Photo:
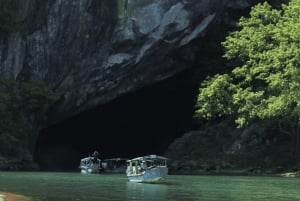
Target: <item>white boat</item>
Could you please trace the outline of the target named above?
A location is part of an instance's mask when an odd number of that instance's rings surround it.
[[[167,176],[168,172],[167,161],[168,159],[166,157],[155,155],[147,155],[149,156],[144,156],[135,158],[130,160],[127,160],[127,168],[126,173],[129,180],[129,181],[134,182],[141,182],[154,183],[159,182],[162,180]]]
[[[81,169],[81,173],[85,174],[90,173],[99,173],[99,172],[101,169],[101,160],[97,158],[93,157],[87,157],[82,159],[81,159],[79,168]]]
[[[126,171],[127,165],[126,160],[127,162],[128,158],[109,158],[111,159],[106,159],[102,160],[101,164],[103,172],[106,173],[125,173]]]

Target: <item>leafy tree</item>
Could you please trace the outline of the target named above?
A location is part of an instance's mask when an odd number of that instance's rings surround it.
[[[196,106],[195,116],[200,118],[211,119],[221,116],[228,115],[235,117],[235,121],[239,127],[247,125],[254,120],[261,120],[270,119],[276,122],[280,131],[288,133],[292,138],[295,144],[294,149],[296,156],[299,152],[300,110],[300,5],[300,0],[291,0],[289,4],[283,5],[281,10],[274,9],[267,3],[259,4],[253,7],[250,13],[250,17],[242,17],[239,21],[237,25],[238,30],[231,32],[222,44],[225,49],[224,57],[236,65],[230,73],[208,77],[202,84],[200,88]]]

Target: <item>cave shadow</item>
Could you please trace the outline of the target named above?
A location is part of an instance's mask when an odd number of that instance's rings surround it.
[[[162,155],[173,140],[181,136],[186,132],[192,129],[194,121],[193,120],[194,106],[198,90],[198,80],[190,78],[195,76],[195,69],[189,69],[176,76],[156,84],[139,90],[118,98],[106,104],[97,107],[42,130],[37,141],[34,157],[36,162],[40,164],[41,170],[52,171],[77,171],[80,159],[93,153],[94,150],[98,150],[100,154],[100,159],[119,157],[130,158],[150,154],[157,154]]]

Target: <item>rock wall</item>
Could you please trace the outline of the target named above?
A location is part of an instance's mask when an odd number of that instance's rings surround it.
[[[47,0],[43,1],[29,0],[14,0],[19,4],[17,13],[22,23],[21,29],[1,39],[0,44],[0,77],[11,77],[18,80],[39,79],[46,81],[52,89],[62,94],[62,98],[52,111],[52,120],[58,121],[79,112],[107,102],[121,95],[142,87],[170,77],[186,68],[189,68],[189,63],[197,58],[205,60],[207,55],[195,55],[192,48],[202,46],[198,43],[193,43],[194,39],[203,38],[219,26],[231,26],[235,22],[230,13],[248,8],[253,1],[207,0],[102,0]]]
[[[177,174],[230,174],[249,175],[272,174],[276,174],[284,172],[292,172],[299,171],[300,165],[299,160],[293,156],[294,151],[292,146],[293,142],[291,138],[286,134],[278,131],[275,124],[267,121],[263,121],[257,122],[245,128],[237,129],[231,119],[226,119],[221,122],[205,126],[200,130],[191,131],[173,141],[164,154],[171,159],[169,163],[170,169],[170,173]]]

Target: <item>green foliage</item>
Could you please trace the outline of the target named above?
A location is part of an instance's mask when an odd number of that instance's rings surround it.
[[[49,106],[57,100],[58,100],[59,96],[48,88],[45,83],[38,81],[31,81],[18,83],[13,80],[0,80],[0,153],[9,154],[14,154],[15,148],[14,146],[19,143],[24,143],[24,139],[26,142],[29,135],[31,139],[32,138],[37,135],[39,129],[45,119],[45,114]]]
[[[27,111],[37,112],[44,111],[51,104],[58,99],[58,95],[49,89],[45,83],[40,81],[32,81],[30,82],[22,82],[20,85],[20,94],[22,98],[22,104]]]
[[[274,9],[267,3],[259,4],[252,8],[249,18],[242,17],[238,24],[238,30],[231,33],[222,44],[226,50],[224,56],[226,59],[235,61],[237,65],[231,73],[227,75],[217,75],[212,78],[208,78],[202,85],[199,92],[197,107],[195,116],[210,119],[218,116],[229,115],[236,117],[236,122],[239,126],[243,126],[255,119],[270,119],[274,118],[287,120],[296,119],[298,125],[300,114],[300,21],[300,1],[296,0],[292,0],[288,5],[283,5],[283,10],[278,10]]]
[[[15,4],[16,2],[13,0],[0,0],[0,35],[2,34],[6,34],[11,32],[16,31],[19,26],[20,22],[16,14],[15,9],[16,11]]]
[[[228,74],[220,75],[218,74],[213,77],[209,77],[202,83],[201,96],[199,94],[198,100],[196,106],[198,108],[197,113],[199,115],[203,118],[210,119],[218,117],[225,115],[230,115],[233,111],[232,98],[232,94],[235,90],[235,86],[231,83],[232,79]],[[226,105],[226,107],[223,106]]]

